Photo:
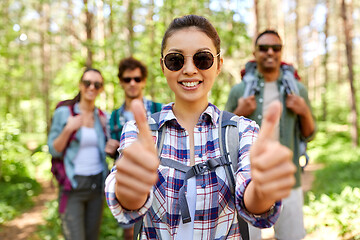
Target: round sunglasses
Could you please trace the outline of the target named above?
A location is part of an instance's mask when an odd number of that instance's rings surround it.
[[[99,82],[93,82],[89,80],[83,80],[81,81],[86,88],[88,88],[92,85],[94,85],[95,89],[98,90],[103,87],[103,83]]]
[[[191,55],[184,55],[180,53],[170,53],[163,57],[162,60],[167,68],[171,71],[178,71],[184,66],[185,58],[186,57],[191,57]],[[201,70],[205,70],[210,69],[214,62],[214,57],[211,52],[206,51],[202,51],[196,53],[192,56],[194,64],[197,68]],[[215,57],[217,57],[221,54],[219,52]]]

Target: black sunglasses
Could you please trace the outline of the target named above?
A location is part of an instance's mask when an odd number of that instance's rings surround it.
[[[99,82],[94,82],[87,80],[82,80],[83,85],[87,88],[88,88],[93,84],[96,90],[98,90],[103,87],[103,83]]]
[[[276,44],[274,45],[257,45],[258,50],[263,52],[267,52],[271,47],[274,52],[278,52],[282,50],[282,45],[280,44]]]
[[[126,78],[122,78],[122,81],[126,83],[130,83],[133,78],[135,81],[135,82],[139,83],[143,80],[142,79],[141,77],[132,77],[134,78],[128,77],[124,77]]]
[[[178,71],[184,66],[185,58],[186,57],[192,57],[190,56],[186,56],[180,53],[169,53],[163,58],[162,59],[166,67],[171,71]],[[203,52],[198,52],[196,53],[192,56],[194,64],[197,68],[201,70],[205,70],[209,69],[213,65],[214,59],[213,53],[205,51],[201,51]],[[217,57],[221,54],[219,53],[214,57]]]

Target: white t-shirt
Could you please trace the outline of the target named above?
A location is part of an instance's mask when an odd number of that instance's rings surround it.
[[[275,101],[276,100],[280,100],[280,95],[278,89],[276,80],[272,82],[265,82],[263,100],[263,117],[266,112],[271,102]],[[274,136],[273,136],[275,140],[279,140],[280,131],[279,126],[279,124],[278,123],[275,127]]]
[[[98,141],[96,132],[94,128],[89,128],[84,126],[79,129],[81,132],[80,146],[77,154],[73,161],[75,166],[74,171],[75,175],[87,176],[94,175],[98,174],[103,171],[103,166],[100,160],[100,152],[98,146]]]

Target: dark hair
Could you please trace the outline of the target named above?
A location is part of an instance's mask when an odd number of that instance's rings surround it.
[[[80,83],[82,81],[85,74],[86,73],[90,71],[93,71],[99,73],[103,81],[104,81],[104,79],[101,73],[98,69],[92,68],[86,68],[82,75],[80,79]]]
[[[132,57],[127,57],[129,58],[125,58],[120,61],[118,69],[119,70],[118,75],[119,80],[123,79],[122,78],[123,73],[127,70],[134,70],[138,68],[140,69],[142,76],[141,75],[142,79],[143,79],[147,78],[147,74],[148,74],[146,66],[143,64],[138,60]]]
[[[79,103],[81,98],[81,94],[80,92],[72,99],[70,99],[59,102],[56,107],[57,108],[61,106],[70,106],[76,104],[78,101]],[[93,71],[99,73],[103,81],[104,81],[104,79],[101,73],[98,69],[92,68],[86,68],[82,75],[81,74],[80,82],[82,81],[84,76],[86,72]]]
[[[216,48],[217,54],[220,53],[220,45],[221,41],[219,36],[216,30],[213,26],[205,17],[194,15],[188,15],[178,18],[176,18],[171,22],[166,31],[162,40],[161,51],[161,56],[163,56],[163,52],[166,46],[166,42],[169,37],[174,33],[179,30],[186,28],[193,27],[195,27],[206,34],[213,42]]]
[[[269,29],[266,29],[266,30],[260,33],[257,37],[255,41],[255,46],[256,46],[259,39],[261,37],[266,34],[271,34],[277,36],[280,40],[281,42],[281,38],[277,31]]]

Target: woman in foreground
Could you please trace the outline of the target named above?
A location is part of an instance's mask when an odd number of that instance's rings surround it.
[[[108,204],[113,214],[118,221],[125,223],[132,223],[144,217],[141,239],[240,239],[240,233],[236,214],[239,213],[241,217],[257,227],[270,227],[277,219],[281,205],[281,199],[288,195],[295,181],[293,175],[295,168],[291,160],[292,152],[272,139],[273,128],[279,119],[281,111],[279,102],[274,102],[266,116],[260,134],[256,122],[243,118],[237,118],[240,139],[238,165],[236,173],[235,198],[231,193],[229,183],[223,166],[212,170],[206,170],[202,173],[184,181],[185,174],[173,168],[160,164],[155,147],[154,138],[148,124],[141,102],[133,101],[132,108],[136,121],[129,122],[124,128],[120,144],[120,156],[112,172],[107,178],[105,191]],[[208,94],[221,70],[223,60],[220,54],[220,39],[214,27],[204,17],[190,15],[175,19],[169,26],[162,41],[160,64],[168,84],[175,95],[175,102],[164,106],[159,116],[159,127],[165,131],[164,142],[160,155],[161,159],[168,159],[191,166],[221,157],[218,135],[220,109],[208,102]],[[184,184],[186,197],[190,218],[182,216],[181,188]]]

